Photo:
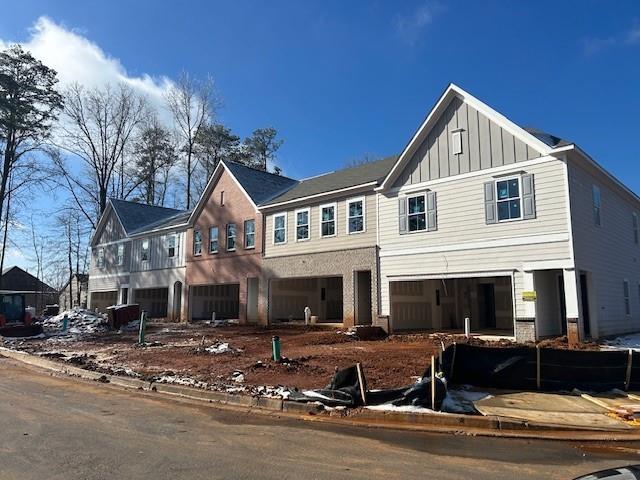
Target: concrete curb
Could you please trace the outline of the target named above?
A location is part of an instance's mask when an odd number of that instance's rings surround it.
[[[127,389],[158,393],[204,403],[222,408],[246,409],[260,413],[267,413],[299,418],[305,420],[373,428],[387,428],[402,430],[514,438],[574,441],[640,441],[640,430],[618,431],[588,429],[578,429],[565,426],[532,423],[503,417],[489,416],[476,416],[452,414],[422,414],[399,412],[377,411],[364,409],[324,411],[320,405],[300,403],[279,399],[205,390],[179,385],[150,382],[134,378],[99,373],[68,365],[27,353],[0,347],[0,355],[36,367],[48,370],[62,375],[96,381]]]

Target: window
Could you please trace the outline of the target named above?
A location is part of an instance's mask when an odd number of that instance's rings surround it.
[[[593,206],[594,218],[594,222],[596,226],[601,226],[601,195],[599,187],[593,184],[592,193]]]
[[[124,244],[118,244],[117,249],[117,265],[121,267],[124,263]]]
[[[274,229],[273,244],[282,244],[286,243],[286,213],[282,213],[280,214],[274,215],[273,219],[274,223]]]
[[[255,248],[255,220],[251,219],[244,222],[244,249],[250,249]]]
[[[211,254],[218,253],[218,251],[219,245],[218,247],[219,239],[219,232],[218,227],[214,226],[209,228],[209,253]]]
[[[236,243],[236,225],[234,224],[228,224],[226,228],[226,240],[227,238],[226,247],[227,251],[235,251]]]
[[[630,291],[629,282],[626,280],[624,280],[623,285],[624,305],[625,309],[625,313],[626,315],[630,315],[631,314],[630,305]]]
[[[97,267],[99,268],[103,268],[104,266],[104,248],[99,248],[97,252]]]
[[[349,234],[364,232],[365,231],[364,214],[364,198],[360,198],[347,201],[347,230]]]
[[[147,239],[148,240],[143,240],[141,246],[141,261],[148,261],[149,259],[149,240]]]
[[[409,232],[420,231],[426,230],[426,199],[424,194],[410,197],[407,198],[408,212],[408,228]]]
[[[637,213],[633,213],[632,219],[633,223],[633,235],[635,245],[640,243],[640,231],[638,215]]]
[[[309,222],[310,224],[309,215],[309,208],[301,210],[296,211],[296,241],[304,241],[310,239]]]
[[[169,258],[172,258],[176,256],[176,246],[177,242],[176,235],[171,234],[167,238],[167,254]]]
[[[519,178],[510,178],[512,179],[501,180],[496,182],[496,189],[497,207],[498,221],[507,221],[521,218],[521,208],[520,183]]]
[[[202,251],[202,235],[200,230],[194,230],[193,245],[193,253],[196,257],[197,256],[201,255]]]
[[[329,204],[320,206],[320,217],[321,221],[320,230],[320,237],[328,237],[335,236],[336,232],[336,204]]]

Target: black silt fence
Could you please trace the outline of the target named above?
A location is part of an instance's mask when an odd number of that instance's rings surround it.
[[[441,368],[449,382],[453,384],[466,384],[482,387],[506,389],[556,391],[578,389],[588,391],[605,391],[613,389],[628,390],[640,390],[640,353],[624,351],[592,351],[570,350],[524,347],[506,348],[473,346],[465,344],[450,345],[443,353]]]

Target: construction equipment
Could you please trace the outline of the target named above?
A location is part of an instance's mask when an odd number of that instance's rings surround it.
[[[33,318],[30,312],[26,310],[24,294],[12,292],[0,292],[0,336],[7,337],[23,337],[34,336],[42,333],[42,326],[33,322]]]

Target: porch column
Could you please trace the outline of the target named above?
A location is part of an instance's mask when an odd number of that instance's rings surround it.
[[[579,304],[580,289],[575,269],[564,269],[563,272],[566,312],[567,330],[567,334],[569,345],[581,342],[580,327],[579,323],[580,315],[580,302]]]
[[[521,309],[516,308],[516,312],[523,312],[519,315],[516,315],[515,332],[516,341],[520,342],[535,341],[537,337],[536,330],[536,301],[524,301],[522,297],[522,292],[520,292],[521,297],[512,299],[517,307],[521,302]],[[522,291],[535,291],[534,271],[522,271],[523,281],[523,286]]]

